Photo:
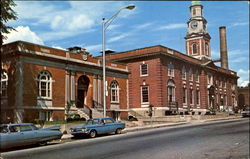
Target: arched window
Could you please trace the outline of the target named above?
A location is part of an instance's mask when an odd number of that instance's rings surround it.
[[[209,56],[209,46],[207,42],[205,45],[205,52],[206,56]]]
[[[171,80],[167,82],[169,83],[167,85],[168,91],[168,101],[171,102],[175,102],[175,83]]]
[[[1,74],[1,92],[0,90],[1,94],[1,97],[7,97],[7,90],[8,80],[8,76],[5,70],[3,70]]]
[[[192,48],[192,54],[197,54],[198,53],[197,48],[197,44],[195,43],[193,43]]]
[[[119,86],[117,81],[112,81],[110,85],[111,91],[111,103],[119,103]]]
[[[186,70],[184,66],[183,65],[182,72],[182,79],[186,79]]]
[[[38,76],[37,78],[38,82],[38,93],[39,97],[46,98],[51,98],[52,96],[52,79],[50,73],[46,71],[42,71]]]

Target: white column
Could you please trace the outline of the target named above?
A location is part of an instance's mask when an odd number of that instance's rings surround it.
[[[71,93],[71,98],[70,99],[74,101],[75,101],[75,72],[71,72],[71,91],[70,95]]]

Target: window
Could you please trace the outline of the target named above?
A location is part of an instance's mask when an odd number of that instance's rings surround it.
[[[196,9],[194,7],[193,12],[194,17],[196,14]]]
[[[199,105],[200,105],[200,91],[198,90],[196,90],[196,104]]]
[[[182,69],[182,79],[184,79],[185,81],[186,77],[186,70],[184,66]]]
[[[192,48],[192,54],[197,54],[198,53],[197,48],[197,44],[195,43],[193,43]]]
[[[192,81],[193,81],[193,76],[192,69],[190,69],[189,72],[189,80]]]
[[[183,104],[186,104],[187,103],[186,92],[186,88],[182,88],[182,94],[183,100]]]
[[[40,114],[40,119],[46,121],[51,121],[52,112],[50,111],[41,111]]]
[[[199,71],[196,71],[196,79],[195,79],[198,84],[200,77],[200,75]]]
[[[142,86],[141,89],[141,96],[142,100],[141,98],[142,103],[148,103],[149,101],[149,87],[147,86]]]
[[[211,74],[208,74],[208,83],[209,85],[213,85],[213,78]]]
[[[168,76],[173,77],[174,77],[174,66],[171,62],[169,65],[168,63]]]
[[[50,75],[47,71],[42,71],[38,76],[38,93],[39,97],[46,98],[50,98],[52,97],[51,93],[52,95],[52,87],[51,89],[52,85],[52,79]]]
[[[209,56],[209,46],[207,42],[205,45],[205,52],[206,56]]]
[[[112,81],[110,85],[111,91],[111,103],[119,103],[119,86],[117,82],[118,81]]]
[[[173,81],[171,81],[173,80],[169,81],[167,86],[168,88],[168,101],[171,102],[175,102],[175,85]]]
[[[141,76],[147,76],[148,74],[148,64],[141,64],[140,67],[141,72]]]
[[[193,104],[193,91],[194,90],[190,89],[190,104]]]
[[[226,88],[226,80],[223,80],[223,88]]]
[[[3,70],[1,74],[1,87],[0,94],[1,92],[1,97],[7,97],[7,88],[8,80],[8,76],[6,72],[6,71]]]

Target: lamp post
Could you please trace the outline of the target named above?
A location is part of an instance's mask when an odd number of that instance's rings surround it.
[[[102,46],[103,58],[102,62],[103,60],[103,116],[106,117],[106,87],[107,89],[106,80],[106,68],[105,51],[106,44],[105,33],[107,32],[105,32],[108,27],[111,23],[117,16],[122,10],[127,9],[131,10],[135,8],[135,5],[129,5],[126,7],[122,8],[117,12],[109,19],[106,20],[105,18],[101,19],[103,20],[102,25]]]

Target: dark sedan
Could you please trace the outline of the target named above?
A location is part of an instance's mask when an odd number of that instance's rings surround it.
[[[21,123],[19,124],[4,124],[0,125],[0,148],[3,149],[11,148],[13,147],[22,146],[34,144],[45,144],[49,141],[55,140],[57,139],[61,139],[62,135],[63,135],[61,131],[60,130],[60,126],[54,126],[47,128],[39,128],[34,125],[35,124],[29,123]]]

